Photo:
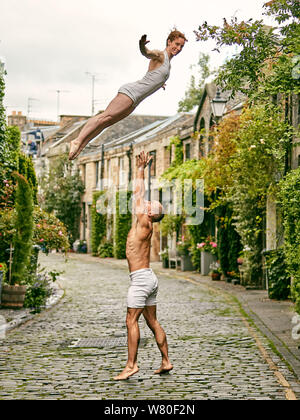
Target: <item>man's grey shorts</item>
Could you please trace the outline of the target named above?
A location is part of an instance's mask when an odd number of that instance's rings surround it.
[[[145,268],[132,272],[129,275],[131,280],[131,284],[128,291],[127,302],[127,308],[142,308],[146,306],[153,306],[157,304],[158,280],[151,268]]]

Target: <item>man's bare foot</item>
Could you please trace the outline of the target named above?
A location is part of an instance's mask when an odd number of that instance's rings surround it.
[[[173,369],[173,365],[169,362],[162,362],[161,367],[153,372],[156,374],[161,374],[166,373],[172,370]]]
[[[135,366],[132,368],[130,368],[126,366],[122,373],[112,379],[117,380],[125,380],[139,371],[139,368],[136,366]]]

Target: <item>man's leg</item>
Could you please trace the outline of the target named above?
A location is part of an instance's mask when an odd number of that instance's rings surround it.
[[[137,365],[137,355],[138,347],[140,339],[140,334],[138,322],[140,316],[144,309],[145,308],[127,308],[127,312],[126,323],[127,329],[128,351],[128,358],[126,366],[122,373],[114,378],[116,380],[122,380],[126,379],[136,373],[139,369]]]
[[[157,344],[162,356],[162,363],[160,368],[154,371],[158,374],[165,373],[169,371],[173,368],[172,364],[170,362],[168,355],[168,346],[165,332],[159,323],[156,317],[156,306],[145,306],[143,313],[143,315],[146,321],[148,326],[154,334]]]
[[[110,126],[123,119],[129,115],[134,111],[133,102],[129,97],[124,94],[118,93],[116,97],[112,100],[104,112],[98,115],[96,115],[90,118],[87,123],[81,131],[79,135],[76,139],[71,142],[70,147],[69,159],[72,160],[76,158],[83,149],[88,143],[92,139],[99,134],[106,128]]]

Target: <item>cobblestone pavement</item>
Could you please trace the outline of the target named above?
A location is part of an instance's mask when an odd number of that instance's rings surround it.
[[[0,399],[168,399],[282,399],[300,397],[299,384],[285,364],[273,351],[273,347],[241,313],[235,300],[205,286],[159,274],[159,294],[158,317],[167,334],[170,358],[175,367],[171,373],[159,376],[152,373],[160,364],[160,355],[153,337],[142,318],[140,324],[142,341],[138,357],[140,371],[128,380],[117,382],[111,379],[124,368],[127,358],[127,349],[124,345],[126,334],[125,322],[127,289],[129,282],[127,270],[85,255],[71,255],[67,263],[61,255],[53,254],[41,259],[42,265],[65,271],[60,282],[66,293],[58,305],[37,315],[34,319],[9,333],[4,340],[0,340]],[[115,347],[95,348],[69,347],[84,338],[108,339],[107,344],[113,344],[109,339],[114,338]]]

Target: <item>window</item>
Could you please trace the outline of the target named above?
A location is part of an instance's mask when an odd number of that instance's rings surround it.
[[[151,177],[155,177],[156,175],[156,151],[151,151],[150,154],[152,156],[152,160],[151,171],[150,173]]]
[[[109,159],[104,162],[105,167],[103,173],[104,171],[104,174],[102,182],[102,187],[106,189],[108,188],[110,184],[111,168],[111,160]]]
[[[190,159],[190,145],[191,147],[190,143],[186,143],[185,146],[185,161],[191,160]]]
[[[98,188],[99,186],[99,175],[100,163],[101,162],[97,161],[95,163],[95,187]]]
[[[112,182],[111,177],[111,162],[110,158],[107,162],[107,174],[106,185],[108,188],[109,184],[110,186]]]
[[[172,160],[172,145],[168,146],[165,146],[164,149],[164,169],[168,169],[166,168],[170,167]]]
[[[125,172],[124,161],[124,157],[120,157],[119,160],[119,185],[121,186],[125,185]]]
[[[81,172],[82,180],[84,184],[85,187],[86,185],[86,164],[83,164],[81,167]]]

